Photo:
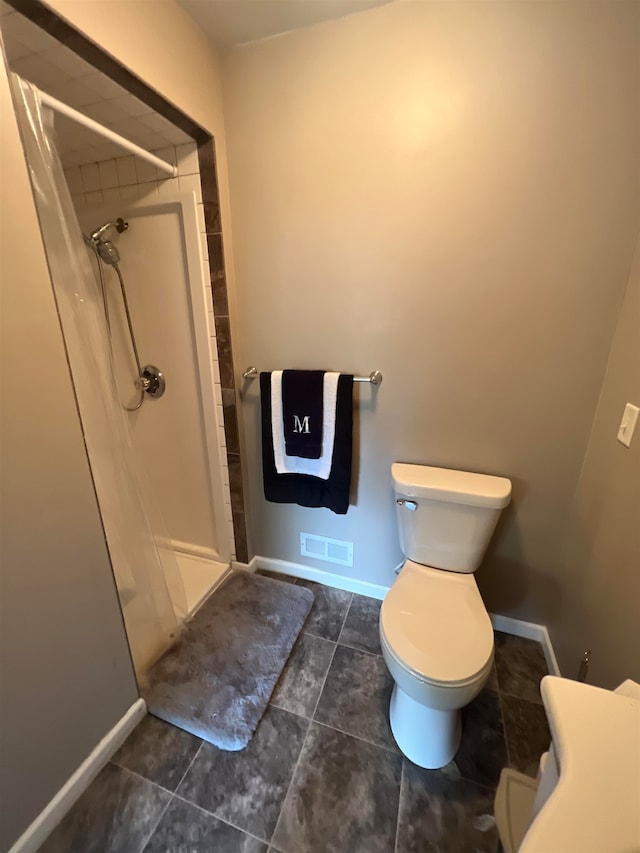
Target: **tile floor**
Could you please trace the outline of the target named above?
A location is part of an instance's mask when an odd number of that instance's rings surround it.
[[[299,580],[314,591],[315,603],[252,742],[241,752],[224,752],[148,715],[45,843],[40,853],[341,853],[495,852],[498,842],[493,813],[493,799],[501,768],[508,764],[534,776],[540,754],[548,748],[550,738],[539,692],[539,681],[547,671],[541,647],[536,643],[496,632],[495,668],[487,687],[463,713],[463,740],[454,761],[438,772],[419,769],[399,753],[389,729],[387,715],[392,683],[382,659],[378,638],[379,601]]]

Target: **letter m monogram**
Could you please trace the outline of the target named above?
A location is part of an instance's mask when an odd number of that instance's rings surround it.
[[[298,416],[294,414],[293,416],[294,420],[294,433],[303,433],[307,434],[310,433],[310,429],[309,425],[310,417],[309,415],[304,416],[301,420]]]

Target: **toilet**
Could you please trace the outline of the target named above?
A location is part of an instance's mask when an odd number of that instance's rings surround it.
[[[400,543],[406,559],[380,610],[380,639],[385,662],[395,682],[390,703],[390,726],[398,746],[410,760],[421,767],[435,769],[445,766],[457,752],[461,735],[460,711],[483,689],[492,668],[494,646],[492,625],[473,574],[480,564],[501,512],[511,499],[511,481],[505,478],[412,464],[394,463],[392,469]]]

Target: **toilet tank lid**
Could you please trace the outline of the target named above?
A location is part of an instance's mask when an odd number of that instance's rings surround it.
[[[511,494],[511,480],[501,477],[406,463],[393,463],[391,469],[395,491],[406,497],[418,497],[477,506],[500,508],[504,507],[509,503]]]

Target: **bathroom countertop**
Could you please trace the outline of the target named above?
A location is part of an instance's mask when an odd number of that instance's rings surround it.
[[[566,853],[599,853],[640,850],[640,686],[628,681],[615,692],[548,675],[543,679],[541,690],[559,766],[559,780],[540,812],[531,825],[518,853],[539,853],[551,851]]]

